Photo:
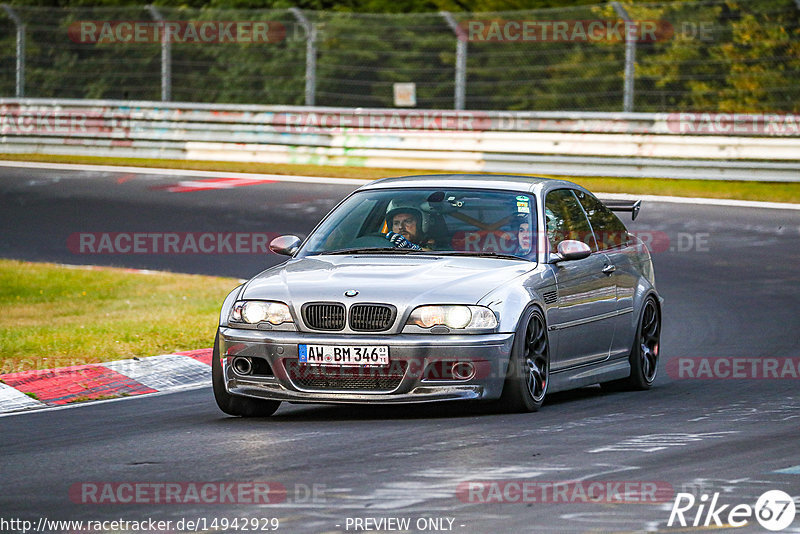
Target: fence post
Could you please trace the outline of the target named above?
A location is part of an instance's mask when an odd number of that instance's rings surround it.
[[[302,26],[307,34],[306,43],[306,60],[305,83],[305,106],[315,106],[316,68],[316,28],[303,13],[300,9],[293,7],[288,9]]]
[[[15,94],[17,98],[23,98],[25,85],[25,57],[26,53],[25,46],[25,25],[22,20],[8,4],[1,5],[11,20],[13,21],[16,27],[16,83]]]
[[[463,29],[458,24],[450,13],[446,11],[441,11],[440,14],[454,33],[457,39],[456,52],[455,84],[454,105],[454,110],[463,110],[465,106],[466,74],[467,44],[467,37]]]
[[[156,7],[152,5],[145,6],[155,21],[162,23],[161,32],[161,100],[166,102],[171,100],[171,87],[172,83],[171,70],[171,46],[165,30],[163,17]]]
[[[616,12],[625,22],[625,60],[623,108],[625,112],[632,112],[634,109],[634,87],[635,69],[636,47],[636,26],[625,9],[616,1],[612,1],[611,4]]]

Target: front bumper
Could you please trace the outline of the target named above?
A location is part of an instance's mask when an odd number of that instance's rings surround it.
[[[418,334],[362,335],[250,330],[221,327],[219,333],[220,356],[226,389],[231,394],[283,401],[306,403],[405,403],[458,400],[497,399],[501,394],[514,336],[510,333],[470,335],[430,335]],[[298,344],[338,345],[385,345],[389,347],[390,368],[341,368],[302,366],[298,363]],[[473,376],[466,378],[443,377],[430,369],[456,362],[470,362],[474,371]],[[232,362],[238,356],[259,364],[253,366],[258,372],[242,375],[233,368]],[[370,382],[371,377],[385,378],[391,373],[392,380]]]

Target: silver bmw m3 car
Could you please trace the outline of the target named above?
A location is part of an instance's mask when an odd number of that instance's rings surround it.
[[[222,305],[212,362],[213,391],[220,410],[234,416],[269,416],[285,401],[295,403],[409,403],[462,400],[494,401],[504,411],[527,412],[539,409],[547,394],[598,383],[648,390],[657,376],[662,301],[655,289],[652,259],[645,243],[629,232],[613,210],[638,214],[639,202],[602,202],[588,191],[572,182],[534,177],[486,175],[434,175],[382,179],[363,186],[341,201],[303,241],[294,235],[273,239],[270,249],[290,259],[259,274],[230,293]]]

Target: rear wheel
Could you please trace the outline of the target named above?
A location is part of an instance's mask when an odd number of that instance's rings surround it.
[[[218,332],[215,341],[212,356],[212,381],[214,396],[218,406],[224,413],[234,416],[249,417],[266,417],[271,415],[280,407],[280,401],[261,399],[232,395],[225,389],[225,380],[220,359],[219,342],[219,334]]]
[[[645,301],[640,317],[635,339],[629,356],[631,372],[628,378],[603,384],[604,388],[612,391],[624,389],[643,390],[650,389],[657,375],[660,345],[661,321],[660,311],[653,297],[648,297]]]
[[[549,346],[546,327],[543,316],[539,310],[534,308],[529,310],[525,315],[516,333],[502,395],[499,402],[501,409],[510,412],[533,412],[538,410],[543,403],[549,382]]]
[[[656,377],[658,364],[660,345],[661,319],[658,307],[653,297],[648,297],[645,302],[637,331],[637,336],[630,355],[631,369],[631,374],[628,380],[628,385],[635,389],[645,390],[651,387]]]

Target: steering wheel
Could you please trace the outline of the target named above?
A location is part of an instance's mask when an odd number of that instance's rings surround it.
[[[375,232],[373,233],[367,234],[356,239],[350,245],[355,248],[359,247],[370,248],[368,247],[382,248],[386,248],[387,244],[391,245],[397,249],[397,245],[393,243],[382,233]]]

